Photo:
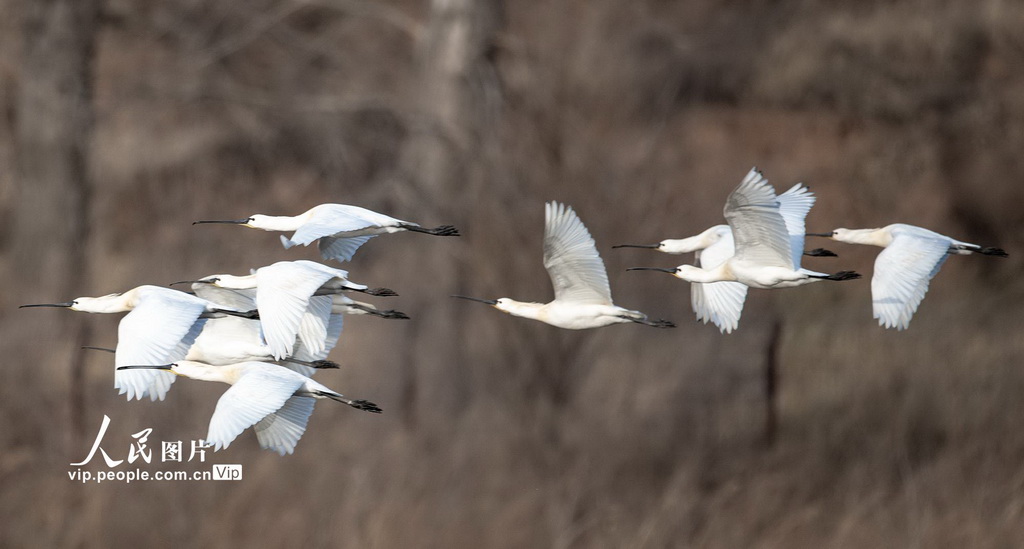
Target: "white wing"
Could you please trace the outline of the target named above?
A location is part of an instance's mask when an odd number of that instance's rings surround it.
[[[546,204],[545,213],[544,264],[552,281],[556,300],[581,303],[612,304],[611,295],[605,267],[598,253],[593,239],[581,221],[571,208],[555,202]]]
[[[947,256],[949,241],[944,239],[923,237],[894,231],[894,240],[876,258],[872,283],[873,315],[879,320],[879,324],[887,328],[895,327],[901,330],[907,328],[912,317],[927,292],[930,279],[936,274]]]
[[[321,256],[325,259],[333,259],[340,262],[349,261],[360,247],[370,239],[378,235],[367,235],[363,236],[347,237],[342,238],[326,236],[319,239],[318,246]]]
[[[747,286],[739,282],[724,281],[704,284],[698,283],[691,283],[691,304],[698,320],[706,323],[710,321],[720,328],[721,332],[728,333],[737,328],[747,291]],[[724,232],[719,240],[702,251],[696,252],[696,266],[707,269],[713,269],[733,256],[734,246],[731,232]]]
[[[751,170],[742,182],[729,196],[724,210],[724,214],[733,232],[736,250],[735,258],[766,266],[774,266],[794,269],[789,237],[774,190],[760,172],[755,169]]]
[[[205,329],[209,319],[205,318],[198,318],[193,324],[187,333],[168,355],[167,362],[172,363],[186,358],[190,349],[194,344],[197,339]],[[176,377],[172,374],[170,377],[163,375],[154,377],[147,387],[147,392],[152,400],[162,399],[169,390]]]
[[[291,355],[303,316],[309,304],[309,299],[318,288],[335,276],[330,268],[322,269],[311,268],[299,262],[280,262],[261,268],[257,271],[257,305],[265,338],[275,358],[280,359]]]
[[[325,360],[337,343],[343,328],[344,314],[331,314],[328,320],[323,348],[320,352],[314,353],[309,350],[301,341],[297,342],[294,352],[292,356],[296,359],[310,362],[318,360]],[[290,369],[304,376],[311,377],[315,374],[317,370],[311,367],[290,362],[285,362],[280,365],[286,368]]]
[[[168,364],[172,359],[172,354],[183,340],[194,333],[199,333],[193,328],[206,308],[206,302],[199,298],[171,289],[145,286],[140,288],[140,298],[137,306],[120,321],[118,329],[118,343],[115,354],[115,367],[130,365],[155,365]],[[133,369],[129,370],[115,370],[115,387],[130,400],[148,395],[153,400],[162,400],[174,379],[174,374],[164,370]]]
[[[314,296],[310,298],[306,311],[303,313],[298,332],[298,340],[312,353],[316,354],[324,350],[327,336],[327,324],[331,314],[332,302],[331,296]]]
[[[286,402],[304,382],[304,378],[278,366],[265,364],[266,368],[250,369],[242,374],[239,380],[232,385],[219,399],[211,419],[206,441],[214,445],[214,451],[227,447],[242,431],[282,408]]]
[[[261,448],[272,450],[282,455],[293,453],[295,446],[305,431],[309,418],[312,413],[316,398],[294,395],[288,399],[282,407],[275,412],[271,413],[255,424],[254,429]]]
[[[790,246],[793,260],[794,268],[800,268],[804,247],[805,231],[805,219],[809,211],[816,201],[816,197],[803,183],[798,183],[777,197],[780,207],[780,211],[790,238]]]

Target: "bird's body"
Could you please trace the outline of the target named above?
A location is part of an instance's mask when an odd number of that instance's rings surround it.
[[[275,359],[281,360],[291,355],[297,337],[314,353],[322,352],[327,322],[334,304],[328,296],[344,291],[357,291],[378,295],[396,295],[393,291],[385,289],[370,289],[366,286],[348,281],[346,271],[329,267],[310,261],[281,261],[258,269],[252,274],[243,276],[225,275],[212,275],[195,282],[209,284],[222,289],[237,291],[255,291],[254,297],[264,337]],[[325,300],[314,300],[315,296],[324,296]]]
[[[545,209],[544,263],[554,286],[555,299],[546,304],[518,301],[507,298],[488,300],[455,296],[487,303],[502,311],[516,316],[538,320],[557,327],[568,329],[590,329],[620,323],[634,322],[657,327],[673,327],[671,322],[661,320],[649,321],[644,313],[613,305],[605,267],[598,253],[593,239],[572,208],[552,201]]]
[[[50,306],[63,307],[78,311],[96,313],[112,313],[129,312],[118,324],[118,343],[115,354],[115,366],[145,363],[163,363],[183,358],[203,328],[208,319],[226,314],[244,314],[186,293],[163,287],[143,285],[121,293],[97,297],[79,297],[67,303],[27,305],[22,307],[37,306]],[[147,396],[154,400],[163,400],[175,377],[160,371],[129,371],[115,370],[115,387],[130,400]]]
[[[746,287],[769,289],[794,287],[822,280],[844,280],[860,277],[855,273],[845,271],[831,275],[802,268],[799,263],[803,252],[804,218],[814,202],[814,196],[799,183],[781,196],[776,196],[774,189],[755,167],[728,197],[724,212],[734,243],[733,253],[729,253],[723,231],[714,227],[689,241],[690,248],[709,241],[714,264],[707,263],[707,250],[697,258],[701,266],[681,265],[673,269],[649,268],[635,268],[631,270],[656,270],[668,272],[683,280],[704,285],[692,302],[699,319],[711,318],[723,331],[730,331],[738,325],[746,292],[734,285],[722,285],[723,282],[739,283]],[[680,244],[674,249],[684,249]]]
[[[869,229],[837,229],[829,233],[808,233],[809,236],[825,236],[841,242],[878,246],[884,248],[876,258],[872,282],[873,317],[879,321],[879,325],[889,328],[906,329],[912,317],[926,294],[931,278],[935,276],[949,255],[953,254],[962,255],[977,254],[1007,257],[1006,252],[999,248],[985,247],[957,240],[927,229],[907,224],[892,224],[881,228]]]
[[[292,453],[298,441],[304,433],[316,399],[330,398],[362,410],[379,413],[380,409],[372,402],[350,399],[303,375],[276,365],[253,361],[217,366],[192,361],[182,360],[168,365],[127,365],[121,367],[120,372],[157,371],[207,381],[223,382],[232,386],[221,397],[211,418],[206,442],[213,444],[215,451],[228,447],[232,441],[248,427],[253,426],[261,447],[275,451],[282,455]]]
[[[431,229],[356,206],[337,204],[321,204],[295,216],[272,216],[256,214],[242,220],[216,220],[198,221],[194,223],[220,223],[237,224],[267,231],[295,232],[291,238],[280,237],[286,249],[296,245],[309,245],[316,241],[323,258],[336,260],[341,262],[350,260],[359,247],[374,236],[402,231],[414,231],[440,236],[459,236],[458,230],[448,224]]]

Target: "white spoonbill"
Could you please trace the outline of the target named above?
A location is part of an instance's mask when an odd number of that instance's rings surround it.
[[[552,281],[555,299],[547,304],[521,302],[506,298],[488,300],[464,296],[452,296],[482,302],[512,315],[538,320],[557,327],[569,329],[583,329],[600,327],[618,323],[633,322],[661,328],[675,327],[672,322],[662,320],[650,321],[644,313],[613,305],[605,267],[598,253],[593,239],[571,207],[551,201],[545,208],[544,264]]]
[[[206,442],[214,444],[214,452],[228,447],[235,438],[250,426],[254,427],[260,446],[283,455],[293,453],[295,446],[304,433],[316,399],[328,398],[367,412],[380,413],[381,409],[374,403],[364,400],[352,400],[307,377],[276,365],[253,361],[217,366],[182,360],[166,365],[125,365],[118,368],[120,372],[156,371],[170,373],[199,380],[224,382],[232,385],[219,399],[210,421]]]
[[[715,267],[705,269],[689,265],[682,265],[672,269],[641,267],[628,270],[653,270],[667,272],[688,282],[707,283],[725,281],[736,281],[750,287],[768,289],[792,287],[822,280],[846,280],[860,278],[859,274],[848,270],[833,274],[820,273],[801,268],[799,263],[803,248],[802,235],[794,235],[789,231],[773,188],[755,167],[728,197],[724,212],[735,240],[735,254]],[[716,308],[724,318],[740,318],[743,302],[734,298],[718,304]],[[800,222],[801,234],[803,222],[801,217]]]
[[[254,274],[238,276],[224,274],[205,277],[192,283],[205,283],[232,290],[256,290],[255,299],[264,337],[276,360],[290,355],[297,336],[316,354],[323,349],[324,333],[322,329],[310,332],[302,328],[307,327],[314,328],[315,324],[303,324],[313,296],[330,295],[345,291],[357,291],[379,296],[392,296],[398,294],[386,288],[370,289],[363,285],[348,281],[346,271],[329,267],[312,261],[301,260],[297,261],[284,261],[256,269]],[[326,309],[319,315],[321,327],[325,325],[333,303],[326,301]]]
[[[197,221],[192,224],[211,223],[237,224],[267,231],[295,231],[291,239],[281,236],[282,243],[286,249],[296,245],[309,245],[317,240],[319,251],[324,259],[333,259],[342,262],[350,260],[359,247],[374,236],[402,231],[419,232],[439,236],[459,236],[458,230],[450,225],[442,225],[432,229],[424,228],[415,223],[401,220],[360,207],[340,204],[321,204],[295,216],[274,216],[254,214],[245,219],[233,220],[207,220]]]
[[[698,320],[704,323],[711,321],[724,333],[729,333],[737,328],[748,286],[738,282],[722,281],[703,284],[691,283],[691,304]],[[629,247],[654,249],[669,254],[695,253],[695,265],[705,269],[713,269],[734,255],[734,239],[729,225],[716,225],[695,236],[682,239],[668,239],[652,245],[625,244],[612,247],[617,248]],[[803,247],[804,219],[816,199],[806,186],[799,183],[777,197],[780,213],[783,217],[792,244],[798,249]],[[833,252],[820,248],[802,252],[810,256],[836,256]]]
[[[59,307],[91,313],[112,313],[129,312],[118,324],[118,342],[115,354],[115,366],[144,363],[159,363],[183,358],[209,318],[225,315],[255,317],[255,311],[242,312],[227,309],[190,294],[163,287],[143,285],[124,292],[98,297],[79,297],[67,303],[32,304],[20,307]],[[127,371],[115,370],[115,387],[130,400],[147,396],[152,400],[163,400],[175,377],[161,371]]]
[[[904,224],[892,224],[881,228],[867,229],[850,229],[840,228],[828,233],[808,233],[808,236],[823,236],[841,242],[879,246],[885,248],[876,258],[872,280],[873,317],[879,320],[879,325],[900,330],[908,328],[910,320],[927,292],[930,280],[937,274],[949,254],[967,255],[974,254],[1009,257],[1001,248],[987,247],[960,241],[920,227]]]

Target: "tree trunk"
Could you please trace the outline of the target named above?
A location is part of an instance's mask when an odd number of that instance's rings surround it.
[[[89,192],[87,159],[92,121],[92,64],[94,56],[94,38],[98,24],[99,4],[97,0],[35,0],[22,3],[24,43],[19,94],[17,98],[15,136],[17,181],[16,207],[9,250],[10,279],[31,290],[31,299],[65,301],[79,295],[85,289],[86,273]],[[83,428],[83,372],[78,346],[86,335],[84,319],[72,313],[40,310],[18,314],[15,329],[26,336],[13,345],[33,346],[16,356],[32,357],[38,375],[50,380],[39,387],[63,388],[65,379],[70,392],[55,397],[67,404],[70,439],[64,442],[76,453]]]
[[[495,120],[500,107],[500,87],[491,58],[495,36],[501,23],[502,3],[498,0],[432,0],[429,20],[419,45],[420,92],[418,96],[418,111],[425,121],[413,137],[403,160],[403,171],[412,188],[409,209],[415,209],[425,217],[448,220],[461,214],[452,205],[472,203],[489,168],[486,158],[488,147],[495,142]],[[464,307],[453,307],[449,300],[439,302],[432,300],[428,308],[447,325],[442,327],[410,325],[406,377],[402,388],[403,412],[407,426],[413,423],[421,390],[417,376],[439,374],[450,380],[439,395],[431,395],[432,406],[443,405],[445,413],[455,413],[468,398],[468,373],[451,370],[466,367],[461,342]],[[418,266],[421,272],[429,272],[431,277],[461,287],[467,275],[446,253],[426,254],[426,261]],[[439,329],[447,332],[442,338]]]

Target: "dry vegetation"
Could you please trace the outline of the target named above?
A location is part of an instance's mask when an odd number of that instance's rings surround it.
[[[3,0],[0,39],[0,205],[5,282],[0,323],[5,380],[0,386],[0,546],[192,546],[442,547],[1011,547],[1024,541],[1024,286],[1018,281],[1024,241],[1024,33],[1024,7],[1012,2],[673,2],[657,1],[471,2],[470,27],[452,27],[437,11],[458,1],[104,1],[96,28],[83,229],[69,242],[39,233],[62,212],[17,213],[64,182],[25,183],[16,128],[29,126],[20,85],[40,67],[24,62],[29,1]],[[199,438],[222,387],[182,379],[164,402],[126,402],[112,390],[109,356],[81,354],[78,344],[114,345],[117,317],[14,308],[20,303],[61,300],[220,272],[239,272],[280,259],[314,257],[312,250],[281,250],[276,236],[231,226],[189,226],[194,219],[298,212],[323,201],[357,204],[426,224],[454,223],[465,236],[441,240],[405,233],[369,242],[347,268],[356,280],[399,290],[391,305],[414,316],[408,323],[352,318],[333,356],[345,369],[321,374],[330,386],[384,406],[380,417],[321,402],[295,455],[282,458],[259,450],[250,432],[210,462],[245,464],[243,482],[74,484],[65,475],[91,443],[104,413],[114,420],[104,446],[119,454],[133,432],[153,426],[153,441]],[[688,235],[718,222],[724,197],[755,163],[779,186],[806,180],[820,198],[807,223],[812,230],[909,222],[1011,252],[1011,259],[953,258],[937,278],[908,332],[883,331],[871,320],[868,281],[751,294],[738,332],[728,336],[692,321],[686,286],[671,278],[623,271],[637,264],[674,264],[674,259],[610,245]],[[673,332],[628,325],[572,334],[446,297],[451,293],[547,300],[550,286],[540,263],[543,201],[572,203],[599,243],[618,303],[677,320]],[[775,322],[781,325],[779,428],[774,444],[764,444],[764,367]],[[870,271],[875,251],[832,243],[841,258],[812,264]],[[451,44],[470,52],[461,73],[446,73]]]

